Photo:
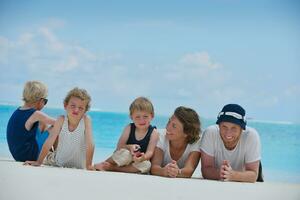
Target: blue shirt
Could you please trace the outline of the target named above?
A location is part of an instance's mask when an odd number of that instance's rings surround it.
[[[135,127],[134,123],[130,123],[131,127],[129,137],[126,144],[136,144],[140,145],[141,148],[140,151],[141,152],[145,153],[147,149],[150,139],[152,133],[154,128],[156,128],[157,127],[153,126],[150,125],[146,134],[144,138],[140,140],[137,140],[135,136],[136,125]]]
[[[7,140],[9,148],[10,151],[13,157],[16,161],[21,161],[23,162],[27,160],[37,160],[39,152],[38,145],[36,141],[36,133],[38,128],[39,122],[35,122],[32,127],[29,131],[25,129],[25,124],[28,119],[28,118],[37,110],[33,108],[25,110],[21,110],[19,107],[12,115],[9,120],[7,126]]]

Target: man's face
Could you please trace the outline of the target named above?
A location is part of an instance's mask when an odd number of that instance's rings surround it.
[[[220,134],[222,139],[225,146],[228,150],[231,150],[235,148],[240,138],[242,132],[242,128],[238,125],[230,122],[221,122],[219,125],[220,130]]]

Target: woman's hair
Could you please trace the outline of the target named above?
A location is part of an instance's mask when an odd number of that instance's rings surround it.
[[[47,86],[44,84],[38,81],[29,81],[25,83],[23,93],[23,101],[26,103],[34,103],[38,101],[43,98],[47,98],[48,92]]]
[[[145,97],[139,97],[135,99],[131,104],[129,108],[130,113],[130,117],[132,115],[134,111],[144,111],[149,113],[153,115],[154,118],[154,109],[153,105],[149,99]]]
[[[182,106],[181,106],[177,108],[176,109],[174,113],[175,117],[182,123],[183,127],[183,131],[187,136],[187,142],[190,144],[194,143],[196,141],[200,138],[201,132],[201,123],[198,115],[193,109]]]
[[[86,102],[86,110],[87,112],[90,108],[91,97],[90,96],[86,90],[85,89],[81,89],[77,87],[74,88],[70,91],[68,93],[64,100],[64,104],[68,104],[69,101],[71,97],[76,97]]]

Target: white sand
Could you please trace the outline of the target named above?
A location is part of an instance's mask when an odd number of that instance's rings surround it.
[[[158,199],[167,200],[175,200],[179,199],[190,200],[203,199],[207,200],[214,199],[238,199],[243,200],[247,199],[251,200],[264,199],[281,200],[300,199],[300,184],[274,183],[267,182],[263,183],[238,183],[230,182],[210,181],[197,178],[187,179],[176,179],[153,176],[110,172],[101,172],[62,168],[57,168],[44,166],[40,167],[23,166],[22,163],[1,159],[0,162],[0,200],[20,200],[24,199],[37,200],[48,200],[66,199],[76,200],[101,199],[106,200],[111,199],[116,200],[121,199],[136,200],[134,199],[145,200],[154,200]]]

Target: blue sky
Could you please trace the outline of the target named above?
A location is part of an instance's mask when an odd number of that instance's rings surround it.
[[[87,89],[92,97],[92,108],[106,111],[127,112],[129,104],[138,96],[147,96],[152,100],[157,114],[170,115],[178,105],[193,107],[204,118],[214,118],[225,103],[239,103],[247,110],[247,116],[259,120],[300,122],[300,36],[300,1],[257,1],[220,0],[202,1],[160,1],[156,0],[148,1],[60,1],[56,0],[42,1],[29,1],[0,0],[0,103],[20,104],[23,85],[28,80],[40,80],[47,84],[49,89],[49,106],[62,108],[62,101],[68,91],[76,86]]]

